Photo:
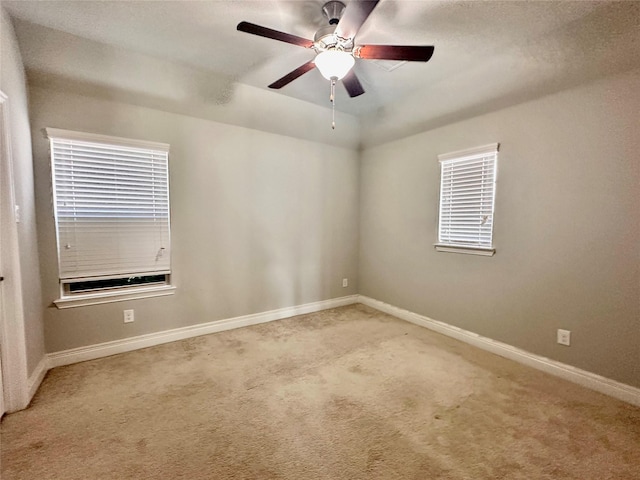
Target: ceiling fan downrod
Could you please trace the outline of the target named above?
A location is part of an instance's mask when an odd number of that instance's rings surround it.
[[[322,11],[328,20],[330,25],[337,25],[346,7],[344,3],[336,0],[332,0],[324,4]]]

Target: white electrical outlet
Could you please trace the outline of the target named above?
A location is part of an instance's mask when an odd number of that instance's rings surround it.
[[[342,286],[344,287],[348,287],[348,280],[347,278],[343,278],[342,282]]]
[[[124,315],[124,323],[129,323],[134,322],[134,310],[132,309],[128,310],[125,310],[123,311]]]
[[[559,329],[557,331],[557,343],[562,345],[569,346],[570,346],[570,340],[571,332],[567,330]]]

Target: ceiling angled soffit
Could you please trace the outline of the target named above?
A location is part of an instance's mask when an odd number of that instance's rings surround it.
[[[598,77],[637,67],[639,63],[638,32],[640,2],[569,2],[565,1],[483,2],[454,1],[442,2],[382,0],[362,27],[357,37],[359,43],[434,45],[436,49],[432,59],[426,64],[405,64],[388,72],[389,65],[358,59],[354,68],[366,92],[358,98],[349,98],[343,87],[338,88],[336,109],[362,117],[364,124],[385,126],[385,136],[396,136],[445,123],[540,96]],[[326,21],[321,12],[323,1],[262,1],[162,2],[73,2],[69,1],[31,2],[4,1],[3,6],[15,17],[97,42],[185,66],[265,90],[269,84],[313,57],[313,52],[299,47],[238,32],[235,25],[244,20],[310,39]],[[315,69],[278,91],[277,97],[286,96],[329,108],[329,83]]]

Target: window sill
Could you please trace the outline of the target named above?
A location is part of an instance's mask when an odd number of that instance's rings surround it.
[[[163,286],[145,287],[139,288],[106,292],[101,292],[61,297],[53,302],[58,309],[62,309],[101,304],[131,300],[171,295],[175,293],[176,287],[171,285],[161,285]]]
[[[494,248],[481,247],[465,246],[452,245],[436,244],[434,246],[437,251],[452,253],[470,254],[475,255],[488,256],[492,256],[496,253]]]

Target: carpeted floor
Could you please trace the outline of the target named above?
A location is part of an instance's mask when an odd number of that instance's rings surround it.
[[[360,305],[355,305],[256,326],[210,335],[56,369],[49,372],[29,409],[5,417],[2,423],[1,479],[221,479],[410,479],[421,480],[444,479],[640,479],[640,409],[504,359]]]

